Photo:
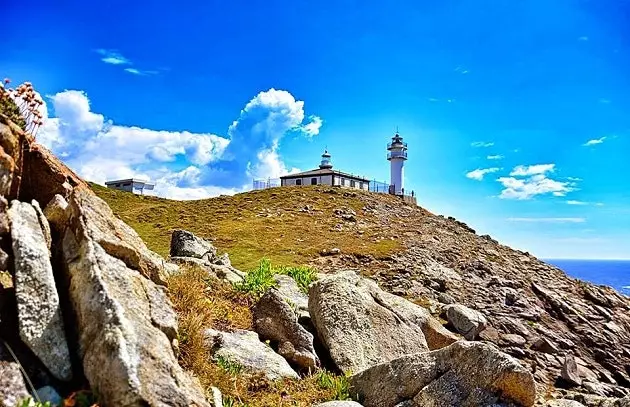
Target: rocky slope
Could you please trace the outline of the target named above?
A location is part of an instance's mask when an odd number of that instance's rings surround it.
[[[183,315],[177,315],[169,297],[169,281],[189,272],[201,274],[199,291],[187,292],[185,277],[178,294],[198,296],[206,310],[220,305],[206,296],[221,280],[242,290],[257,289],[250,298],[251,326],[239,330],[229,323],[230,309],[221,317],[225,323],[204,325],[206,320],[178,307],[196,322],[202,368],[217,366],[245,380],[247,393],[276,388],[275,400],[253,405],[315,405],[326,397],[312,397],[307,404],[293,397],[292,390],[317,377],[320,382],[332,379],[322,368],[346,374],[349,388],[341,382],[336,398],[354,397],[358,402],[334,401],[322,406],[404,407],[409,406],[573,406],[628,407],[630,302],[611,289],[574,281],[556,269],[476,234],[463,224],[402,203],[393,197],[325,188],[290,188],[184,204],[223,209],[237,202],[234,218],[223,217],[224,225],[197,224],[198,229],[233,235],[215,237],[215,242],[228,241],[233,261],[250,247],[289,259],[295,256],[314,265],[321,272],[304,293],[302,288],[316,276],[246,274],[234,267],[229,255],[219,255],[212,243],[176,226],[160,239],[145,234],[169,214],[169,201],[101,192],[116,209],[116,195],[138,203],[144,219],[131,222],[141,235],[122,221],[80,178],[0,114],[0,406],[13,406],[30,396],[59,401],[79,389],[89,389],[103,406],[222,406],[221,394],[209,377],[204,387],[178,364],[191,355],[179,355],[179,339],[190,341],[190,325],[182,338],[178,327]],[[168,260],[150,250],[154,245],[168,248]],[[161,207],[157,214],[147,211],[147,204]],[[238,224],[245,239],[229,227]],[[231,398],[228,405],[245,405]],[[181,214],[170,221],[183,223]],[[122,220],[130,214],[117,211]],[[277,248],[274,238],[286,244]],[[273,197],[268,203],[256,198]]]

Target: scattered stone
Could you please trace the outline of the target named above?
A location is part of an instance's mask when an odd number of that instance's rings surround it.
[[[309,310],[313,323],[322,342],[328,349],[333,360],[339,369],[345,372],[356,372],[376,364],[388,361],[406,354],[429,351],[428,339],[435,346],[451,343],[456,339],[422,308],[410,302],[382,291],[373,281],[361,277],[350,271],[346,271],[324,277],[311,285],[309,291]]]
[[[524,347],[523,346],[527,343],[526,339],[519,335],[513,334],[502,334],[501,337],[502,341],[510,346]]]
[[[549,407],[585,407],[583,404],[578,402],[574,400],[564,399],[560,399],[556,400],[551,400],[547,402],[546,406]]]
[[[308,297],[300,288],[292,277],[285,275],[274,275],[274,280],[277,284],[276,289],[282,297],[294,310],[297,314],[300,322],[306,321],[310,321],[310,315],[308,309]]]
[[[228,253],[224,253],[221,255],[216,257],[215,261],[214,259],[214,264],[230,267],[232,266],[230,258]]]
[[[397,359],[374,366],[358,373],[350,378],[352,393],[356,392],[365,407],[393,407],[406,400],[413,400],[413,406],[473,406],[490,405],[503,401],[512,401],[519,405],[528,407],[533,405],[536,397],[535,383],[531,373],[516,360],[501,352],[494,346],[486,343],[458,341],[447,347],[431,352],[403,356]],[[483,365],[483,374],[470,374],[479,370]]]
[[[209,242],[196,236],[192,233],[185,230],[174,230],[171,237],[170,252],[170,256],[175,257],[190,257],[207,260],[213,260],[216,256],[216,248]]]
[[[53,387],[49,386],[45,386],[36,390],[37,398],[43,403],[49,402],[53,406],[63,406],[63,399]]]
[[[354,401],[328,401],[330,402],[321,403],[314,406],[315,407],[363,407],[362,405]]]
[[[532,344],[531,348],[538,351],[549,354],[554,354],[558,352],[559,350],[558,349],[551,341],[544,337],[540,337]]]
[[[477,337],[479,333],[485,329],[487,325],[487,321],[483,314],[477,311],[460,304],[452,304],[445,307],[444,310],[448,321],[458,333],[462,334],[467,340],[473,340]]]
[[[561,376],[568,384],[576,386],[580,386],[582,384],[582,380],[580,376],[579,376],[577,364],[575,358],[571,353],[566,353],[565,360],[561,370]]]
[[[291,378],[298,378],[297,374],[283,357],[275,353],[271,348],[260,341],[258,335],[254,332],[243,330],[236,330],[230,333],[217,331],[212,329],[205,330],[206,344],[211,351],[213,359],[222,358],[238,364],[243,367],[244,371],[248,373],[261,373],[271,380],[276,380],[284,377]]]
[[[485,329],[479,333],[478,337],[480,338],[478,339],[496,344],[499,344],[500,340],[500,334],[498,330],[493,327],[490,326]]]
[[[122,226],[103,202],[90,195],[89,191],[75,188],[69,199],[71,214],[62,240],[63,258],[69,283],[69,297],[76,314],[79,343],[79,355],[85,376],[103,405],[133,405],[208,406],[200,386],[181,369],[174,355],[171,342],[165,333],[171,330],[172,324],[168,322],[170,313],[163,310],[156,312],[156,307],[171,307],[166,303],[156,304],[163,293],[139,272],[143,266],[149,275],[157,264],[152,257],[141,257],[148,253],[146,246],[137,244],[135,235]],[[127,264],[141,266],[132,269]],[[117,258],[114,254],[122,255],[123,259]]]
[[[36,211],[32,205],[14,200],[9,210],[9,216],[12,223],[11,234],[15,273],[15,293],[17,306],[20,337],[56,378],[67,381],[73,378],[69,352],[62,320],[59,298],[56,288],[50,257],[49,248]]]
[[[314,371],[320,364],[313,345],[313,335],[298,323],[298,318],[296,313],[277,290],[272,288],[263,295],[257,304],[253,312],[255,330],[263,340],[270,340],[277,343],[277,352],[291,363],[306,371]]]
[[[437,298],[440,303],[445,304],[455,304],[456,302],[456,300],[450,295],[446,293],[440,293]]]

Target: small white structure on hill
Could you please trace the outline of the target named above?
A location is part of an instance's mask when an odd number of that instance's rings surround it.
[[[155,184],[148,181],[136,178],[132,178],[128,179],[107,181],[105,184],[107,188],[120,190],[137,194],[145,195],[145,191],[149,191],[154,190]]]
[[[281,186],[306,185],[320,185],[338,186],[365,190],[369,190],[369,185],[370,181],[366,178],[335,170],[333,170],[333,166],[331,160],[331,156],[326,149],[322,156],[321,162],[318,169],[287,175],[280,177],[281,182]]]
[[[392,137],[392,142],[388,143],[387,148],[388,151],[387,158],[390,162],[390,193],[397,195],[404,195],[404,163],[407,159],[407,143],[403,142],[403,139],[398,132]]]

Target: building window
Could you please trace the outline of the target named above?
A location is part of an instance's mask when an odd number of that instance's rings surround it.
[[[300,179],[296,179],[295,184],[296,185],[302,185],[302,180]]]
[[[353,180],[351,180],[350,183],[351,188],[355,188],[355,181]]]
[[[362,189],[363,189],[363,182],[359,182],[359,188]]]
[[[311,178],[311,185],[317,185],[317,178]]]

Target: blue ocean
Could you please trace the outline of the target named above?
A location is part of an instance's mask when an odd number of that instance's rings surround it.
[[[598,284],[611,286],[623,294],[630,296],[630,260],[579,260],[557,259],[546,259],[544,261],[561,269],[570,276],[576,278]]]

